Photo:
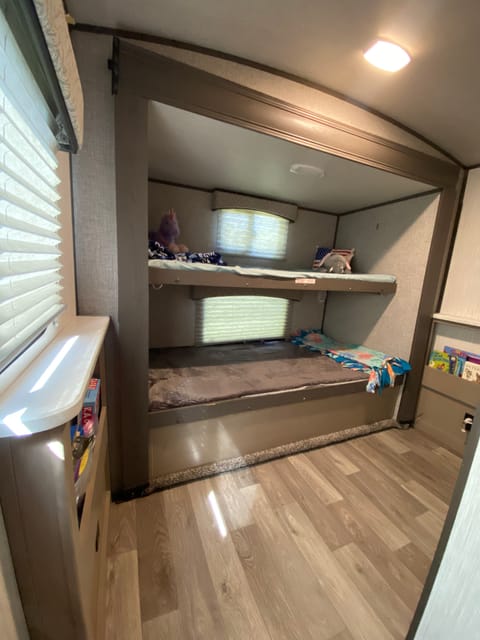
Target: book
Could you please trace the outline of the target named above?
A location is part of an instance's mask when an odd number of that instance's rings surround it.
[[[443,351],[433,350],[430,355],[428,366],[442,371],[449,372],[450,364],[449,354]]]
[[[454,371],[452,372],[457,376],[462,377],[463,370],[466,362],[472,362],[476,364],[480,364],[480,355],[473,352],[468,351],[445,345],[443,350],[448,354],[450,358],[455,358],[457,359]]]
[[[444,352],[450,355],[454,355],[458,357],[464,358],[466,360],[474,362],[480,365],[480,354],[460,349],[446,345],[444,347]]]
[[[100,379],[96,378],[92,378],[88,386],[83,405],[80,416],[80,424],[83,428],[85,432],[84,435],[88,437],[89,436],[96,432],[97,428],[100,408]]]
[[[466,360],[462,375],[462,379],[463,379],[480,384],[480,364]]]

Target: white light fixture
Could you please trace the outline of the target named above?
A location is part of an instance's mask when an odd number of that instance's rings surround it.
[[[408,64],[411,59],[408,53],[398,45],[384,40],[377,40],[364,54],[364,58],[371,64],[383,70],[391,72],[396,72]]]
[[[325,177],[325,171],[321,167],[305,164],[295,163],[297,164],[292,164],[289,171],[296,175],[307,175],[321,177]]]

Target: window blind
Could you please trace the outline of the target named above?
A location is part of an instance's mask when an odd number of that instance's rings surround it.
[[[52,130],[52,115],[2,13],[0,11],[0,370],[33,340],[62,309],[59,222],[57,162],[55,154],[56,142]]]
[[[247,341],[252,340],[285,338],[288,331],[291,303],[288,299],[260,296],[226,296],[220,297],[205,298],[197,303],[196,336],[196,343],[200,345]]]
[[[219,251],[229,254],[274,259],[281,259],[285,257],[286,253],[289,221],[282,217],[257,211],[233,209],[227,210],[218,210],[217,247]]]

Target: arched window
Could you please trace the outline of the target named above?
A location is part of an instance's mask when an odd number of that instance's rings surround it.
[[[289,221],[285,218],[272,214],[246,209],[220,209],[218,213],[217,242],[218,251],[227,254],[262,258],[279,260],[285,258],[287,243]]]

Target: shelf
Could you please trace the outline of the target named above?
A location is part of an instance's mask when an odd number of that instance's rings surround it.
[[[468,381],[453,375],[426,365],[422,382],[422,386],[442,394],[469,406],[475,408],[480,405],[480,384]]]
[[[438,313],[433,314],[433,321],[437,323],[453,324],[458,325],[474,328],[480,328],[480,320],[459,317],[446,314]]]
[[[83,404],[85,390],[92,375],[109,323],[109,317],[76,316],[39,355],[28,368],[0,397],[0,438],[29,435],[52,429],[68,421],[78,414]]]
[[[92,465],[90,469],[88,481],[86,486],[84,504],[79,524],[81,537],[86,528],[84,514],[90,514],[92,510],[92,505],[94,489],[97,484],[97,478],[99,465],[99,461],[103,460],[105,456],[106,437],[106,416],[107,412],[106,407],[102,407],[98,423],[95,445],[91,453],[92,457]]]

